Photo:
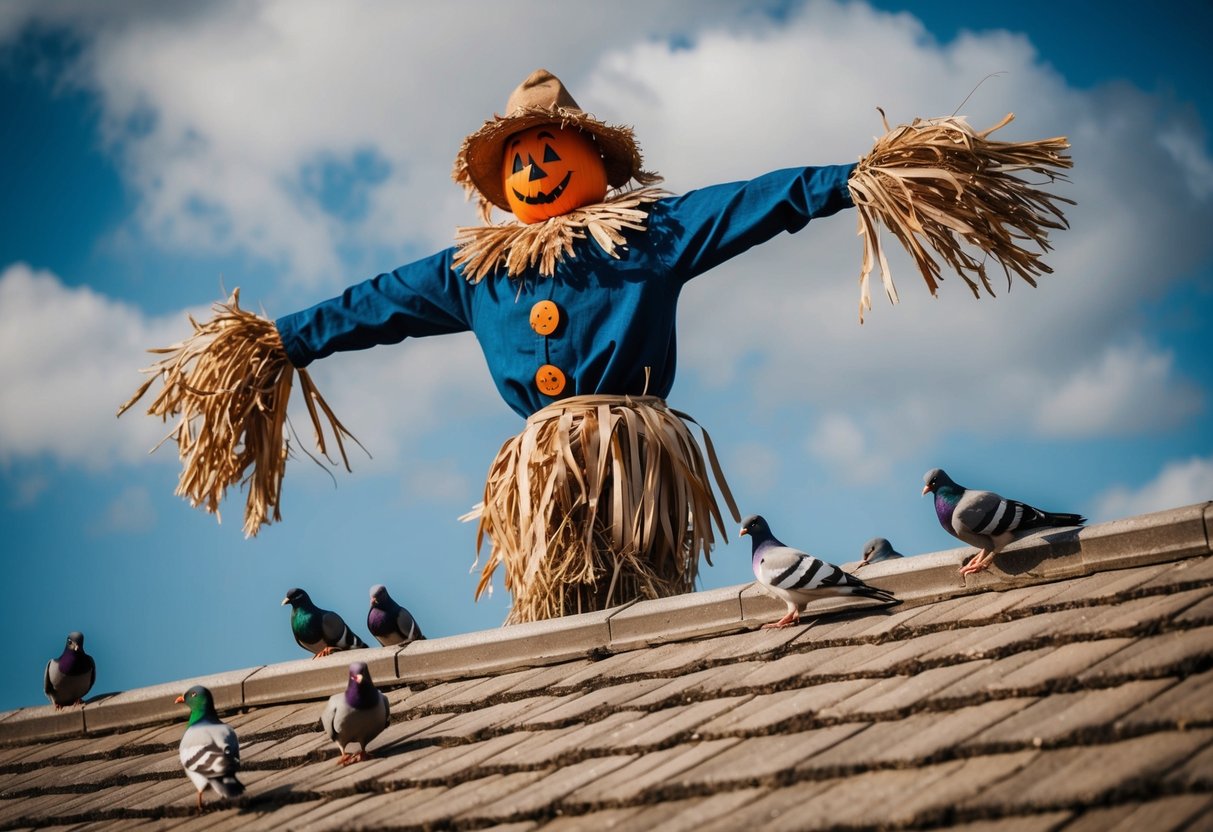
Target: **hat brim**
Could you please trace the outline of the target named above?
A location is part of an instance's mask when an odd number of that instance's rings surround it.
[[[501,168],[505,144],[509,137],[528,128],[544,124],[557,124],[562,128],[572,127],[590,134],[601,151],[605,165],[608,185],[613,188],[621,188],[634,178],[641,184],[653,184],[661,179],[655,174],[642,170],[642,157],[631,127],[607,125],[581,110],[559,108],[534,108],[517,110],[508,117],[497,116],[466,137],[455,160],[452,177],[461,186],[477,191],[483,199],[506,211],[510,210],[505,194]]]

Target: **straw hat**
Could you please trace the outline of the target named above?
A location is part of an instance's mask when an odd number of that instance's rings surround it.
[[[598,120],[581,109],[558,78],[544,69],[537,69],[513,91],[507,102],[504,116],[495,116],[475,132],[466,137],[455,160],[452,177],[460,186],[476,191],[482,200],[509,212],[502,176],[502,162],[505,142],[511,135],[540,124],[555,124],[575,127],[590,134],[601,151],[605,163],[608,185],[618,189],[633,179],[645,186],[660,181],[660,176],[642,169],[642,157],[632,129],[626,126],[610,126]]]

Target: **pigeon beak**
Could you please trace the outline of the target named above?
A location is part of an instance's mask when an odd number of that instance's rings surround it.
[[[930,487],[929,485],[925,485],[922,490],[921,495],[925,495],[930,491]]]
[[[353,678],[356,683],[360,685],[363,681],[363,674],[356,674]]]
[[[746,529],[742,528],[739,533],[739,537],[744,536],[746,536],[748,533]]]
[[[183,695],[179,695],[174,701],[177,704],[184,704],[185,700]]]
[[[282,602],[281,601],[281,605],[286,605],[290,603],[289,598],[284,598]]]

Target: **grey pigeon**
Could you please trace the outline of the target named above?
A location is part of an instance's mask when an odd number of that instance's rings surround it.
[[[367,664],[361,661],[349,665],[349,680],[345,690],[330,697],[321,714],[320,723],[327,736],[336,744],[340,752],[338,764],[343,766],[366,759],[369,755],[367,747],[389,724],[389,704],[387,698],[374,686]],[[357,753],[349,753],[348,748],[353,745],[359,746]]]
[[[177,697],[176,702],[186,704],[190,709],[189,723],[181,739],[179,753],[183,768],[197,790],[197,811],[202,812],[204,791],[209,787],[222,798],[235,798],[243,794],[245,787],[236,777],[240,765],[238,740],[234,730],[220,720],[216,712],[212,695],[208,688],[194,685],[181,696]]]
[[[366,643],[350,630],[340,615],[332,611],[321,609],[314,604],[306,591],[293,587],[288,592],[281,605],[292,605],[291,626],[292,632],[298,644],[313,654],[314,659],[336,651],[368,647]]]
[[[772,593],[787,603],[788,611],[780,620],[763,625],[763,628],[783,628],[800,622],[800,614],[812,598],[833,595],[854,595],[881,601],[890,605],[899,603],[896,598],[886,591],[869,585],[839,568],[804,552],[787,546],[775,538],[764,518],[752,514],[743,521],[740,534],[750,536],[752,543],[752,567],[757,580]]]
[[[1046,512],[1021,502],[1004,498],[993,492],[966,489],[953,481],[941,468],[929,470],[924,476],[923,495],[933,491],[936,514],[942,527],[956,538],[979,549],[978,554],[960,568],[960,574],[971,574],[987,569],[995,556],[1020,533],[1032,530],[1083,525],[1087,519],[1078,514]]]
[[[84,696],[89,692],[95,681],[96,670],[94,660],[84,651],[84,635],[79,632],[71,632],[68,636],[63,652],[58,658],[49,660],[44,672],[44,692],[57,711],[71,705],[82,704]]]
[[[887,539],[882,537],[877,537],[868,541],[863,548],[861,563],[856,568],[857,570],[868,565],[888,560],[900,559],[905,556],[895,550]]]
[[[382,646],[398,645],[425,638],[411,613],[391,598],[385,586],[376,585],[370,588],[370,606],[367,618],[367,627]]]

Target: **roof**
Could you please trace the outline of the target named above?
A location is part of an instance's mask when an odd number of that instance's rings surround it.
[[[964,578],[955,569],[971,549],[957,549],[866,567],[863,576],[906,599],[890,611],[839,612],[834,600],[809,607],[810,624],[776,631],[754,629],[784,610],[750,584],[539,623],[360,652],[392,703],[392,724],[371,747],[374,758],[342,769],[318,728],[319,700],[344,687],[349,654],[261,667],[117,694],[57,713],[47,705],[0,714],[0,828],[86,824],[92,828],[321,829],[351,828],[532,830],[609,829],[922,829],[949,827],[988,831],[1210,828],[1213,819],[1213,502],[1068,531],[1033,536],[1009,546],[992,572]],[[195,682],[210,686],[222,716],[240,735],[246,797],[231,806],[212,801],[201,817],[176,756],[186,714],[172,699]]]

